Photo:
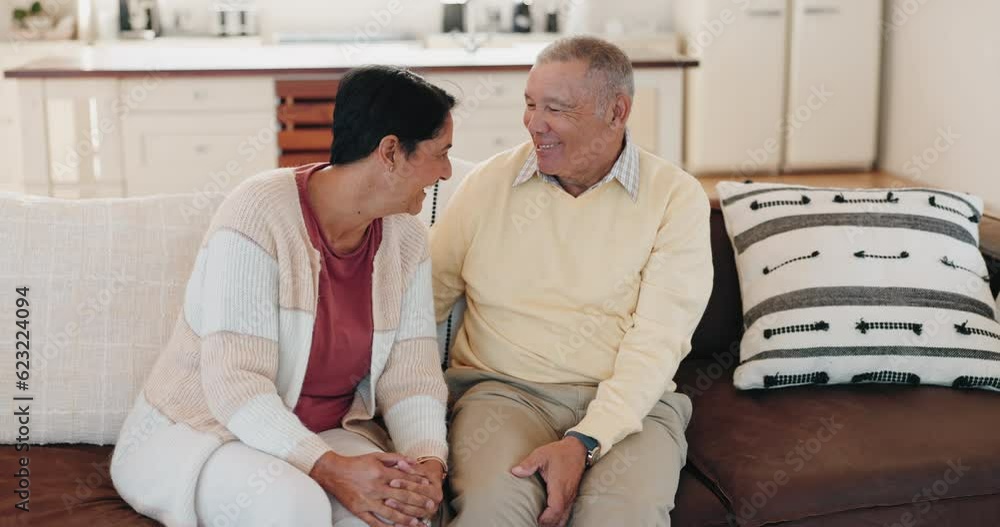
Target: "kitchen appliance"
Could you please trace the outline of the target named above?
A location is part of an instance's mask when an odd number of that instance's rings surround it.
[[[229,1],[216,3],[213,7],[210,18],[211,28],[210,33],[216,36],[224,37],[254,35],[258,34],[257,21],[257,12],[255,6],[249,3],[236,3]]]
[[[460,32],[465,32],[466,6],[466,0],[448,0],[442,2],[443,12],[443,17],[442,32],[447,33],[455,31]]]
[[[531,10],[532,0],[516,0],[514,7],[513,14],[512,31],[516,33],[527,33],[531,32],[533,24]]]
[[[559,16],[558,11],[552,10],[546,14],[546,32],[551,33],[559,33]]]
[[[159,4],[156,0],[119,0],[119,34],[120,38],[143,39],[151,39],[162,34]]]

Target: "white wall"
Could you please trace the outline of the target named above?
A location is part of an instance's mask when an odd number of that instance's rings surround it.
[[[13,9],[11,0],[0,0],[0,40],[6,42],[10,35],[10,31],[12,12]]]
[[[175,12],[185,12],[192,30],[202,33],[209,32],[213,4],[256,4],[261,11],[260,22],[263,30],[343,32],[353,34],[375,21],[381,32],[412,32],[420,34],[440,31],[442,10],[440,0],[394,0],[401,7],[387,19],[381,16],[388,8],[392,0],[160,0],[164,21],[169,33],[174,33]],[[657,31],[673,31],[672,0],[551,0],[555,3],[564,7],[586,2],[587,10],[586,29],[592,32],[603,32],[608,21],[615,19],[622,21],[620,27],[629,34]],[[501,8],[503,28],[509,28],[513,0],[471,0],[473,7],[495,6]],[[30,0],[0,0],[0,39],[6,39],[12,5],[30,4]],[[550,0],[536,0],[533,7],[536,31],[544,31],[544,11]],[[44,0],[43,4],[55,6],[73,6],[73,0]],[[564,13],[561,22],[565,29],[568,20]]]
[[[652,31],[661,32],[673,31],[673,0],[590,0],[588,29],[593,32],[603,33],[605,29],[605,24],[616,19],[620,21],[623,31],[628,34],[643,33]],[[572,2],[564,1],[564,4],[577,2],[579,0],[572,0]]]
[[[880,164],[883,169],[916,179],[929,185],[946,187],[976,194],[984,198],[989,215],[1000,216],[1000,99],[1000,6],[996,0],[887,0],[886,25],[887,41],[883,96],[883,120]]]
[[[388,32],[413,32],[421,34],[441,31],[442,6],[440,0],[370,0],[338,1],[333,5],[330,0],[256,0],[263,11],[264,23],[280,31],[298,30],[303,31],[356,32],[374,21]],[[627,34],[650,31],[668,31],[672,29],[671,0],[553,0],[554,4],[566,7],[580,3],[587,4],[587,30],[594,32],[603,32],[605,22],[613,18],[620,19],[622,28]],[[509,27],[513,4],[513,0],[470,0],[470,6],[477,10],[490,6],[500,7],[504,29]],[[544,12],[550,0],[534,0],[535,31],[544,31]],[[392,17],[383,17],[384,13],[391,11],[391,3],[401,6]],[[567,19],[563,15],[561,22],[566,28]],[[195,0],[170,0],[176,2],[190,2]]]
[[[271,28],[280,32],[294,31],[342,33],[354,34],[368,27],[368,34],[374,33],[371,29],[377,29],[379,33],[408,32],[424,33],[440,30],[442,9],[439,0],[357,0],[351,1],[311,0],[257,0],[261,10],[262,28]]]

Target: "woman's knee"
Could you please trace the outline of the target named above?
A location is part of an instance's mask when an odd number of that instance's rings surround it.
[[[368,527],[368,524],[356,517],[350,517],[334,522],[332,527]]]
[[[264,500],[266,513],[273,521],[266,522],[267,525],[330,526],[332,522],[332,509],[329,497],[319,484],[302,473],[302,478],[296,478],[296,482],[283,481],[266,489],[261,496]]]
[[[224,527],[278,525],[330,526],[332,521],[332,510],[329,497],[319,484],[297,469],[279,459],[271,459],[267,462],[256,452],[246,455],[238,449],[233,449],[226,458],[219,460],[226,462],[213,464],[207,474],[203,473],[198,492],[198,507],[199,525],[207,527]],[[242,468],[235,464],[240,462],[246,463]]]

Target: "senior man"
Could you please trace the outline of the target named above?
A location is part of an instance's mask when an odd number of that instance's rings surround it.
[[[631,62],[619,48],[598,38],[576,37],[557,41],[541,52],[527,80],[523,121],[533,140],[485,161],[466,178],[430,235],[437,321],[445,321],[454,303],[464,293],[468,303],[463,324],[456,338],[446,376],[454,400],[450,437],[454,526],[516,526],[667,526],[686,452],[684,432],[692,412],[689,398],[676,392],[673,377],[708,301],[712,280],[708,201],[698,181],[675,166],[636,146],[626,128],[635,89]]]

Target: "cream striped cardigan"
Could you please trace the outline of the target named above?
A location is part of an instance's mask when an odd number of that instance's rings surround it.
[[[257,175],[236,188],[219,207],[202,242],[172,336],[157,361],[123,427],[112,459],[111,476],[120,495],[137,510],[168,525],[196,525],[194,499],[199,473],[207,458],[226,441],[236,440],[284,460],[307,474],[328,447],[317,435],[304,427],[292,411],[299,397],[311,347],[321,257],[310,242],[303,219],[293,169],[284,169]],[[361,433],[385,449],[415,457],[432,456],[447,460],[445,413],[447,392],[442,376],[436,338],[426,228],[416,216],[394,215],[383,219],[383,237],[374,260],[372,299],[374,329],[370,375],[361,381],[343,427]],[[387,432],[372,419],[380,414]]]

